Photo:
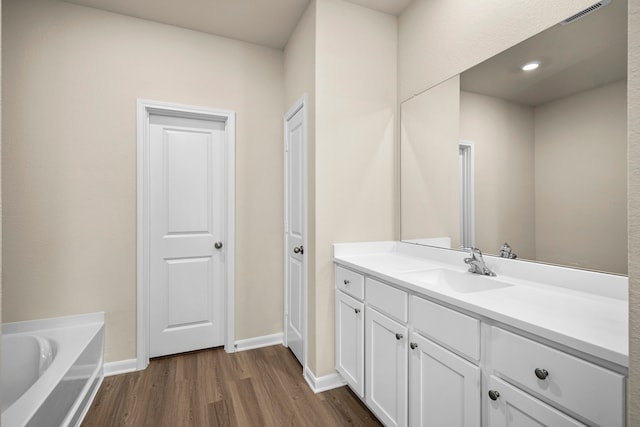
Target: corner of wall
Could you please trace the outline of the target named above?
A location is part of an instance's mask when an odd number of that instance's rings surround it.
[[[640,2],[633,0],[629,0],[628,36],[628,139],[628,234],[629,294],[629,382],[627,390],[627,425],[640,425]]]

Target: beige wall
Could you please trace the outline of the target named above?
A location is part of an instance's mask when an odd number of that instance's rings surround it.
[[[628,89],[627,96],[628,110],[627,114],[628,122],[628,227],[630,306],[630,363],[628,396],[628,414],[627,425],[632,426],[640,425],[640,0],[629,0],[628,43],[629,52],[628,61]]]
[[[460,130],[460,77],[456,76],[401,104],[401,188],[401,239],[418,239],[440,237],[449,237],[453,247],[460,247],[459,194],[458,145]]]
[[[315,310],[316,334],[314,342],[309,342],[309,352],[317,354],[316,364],[310,367],[319,376],[334,372],[333,356],[334,338],[332,243],[339,242],[394,239],[394,140],[396,117],[396,75],[397,23],[395,17],[339,0],[318,0],[317,4],[316,63],[316,83],[315,200],[316,206],[315,229],[315,245],[312,255],[315,259]]]
[[[138,97],[236,110],[237,116],[237,179],[236,338],[241,339],[282,331],[282,255],[263,246],[282,239],[282,113],[305,92],[309,97],[309,244],[316,249],[309,262],[309,366],[318,376],[333,372],[333,294],[331,242],[394,238],[394,146],[396,90],[396,18],[339,0],[324,0],[310,4],[284,52],[58,2],[10,1],[5,18],[12,41],[4,54],[12,60],[3,81],[9,100],[3,114],[13,124],[5,130],[8,168],[4,172],[6,202],[12,207],[3,218],[7,228],[5,258],[12,267],[5,272],[7,297],[4,322],[101,310],[107,312],[107,361],[135,357],[135,101]],[[43,121],[36,127],[29,126],[28,107]],[[324,123],[322,132],[315,131],[315,121]],[[7,186],[7,182],[20,182],[22,186]]]
[[[317,0],[310,3],[284,50],[286,108],[296,101],[303,93],[307,93],[308,143],[308,291],[307,360],[309,369],[317,376],[333,373],[333,274],[331,244],[335,242],[361,240],[392,239],[394,235],[394,147],[396,88],[396,21],[394,17],[339,0]]]
[[[3,2],[4,36],[2,87],[4,92],[3,121],[4,165],[3,169],[4,235],[4,291],[3,322],[100,311],[106,311],[106,361],[128,359],[136,356],[136,101],[137,97],[236,111],[236,340],[282,332],[283,295],[282,290],[282,252],[272,250],[274,242],[282,242],[283,190],[282,119],[284,108],[284,76],[282,51],[54,1],[12,0]]]
[[[460,139],[470,141],[474,143],[475,193],[475,244],[488,253],[497,254],[504,243],[508,242],[520,259],[535,259],[534,152],[534,116],[532,108],[493,97],[462,91],[460,95]],[[452,168],[457,171],[457,164]]]
[[[556,23],[593,4],[595,0],[521,0],[517,1],[495,0],[476,1],[462,0],[432,1],[428,0],[414,0],[399,18],[398,74],[399,100],[402,101],[419,92],[447,79]]]
[[[535,188],[536,260],[627,274],[627,226],[626,161],[627,153],[626,80],[587,91],[539,106],[535,108]]]
[[[316,30],[316,2],[313,0],[306,9],[290,38],[284,50],[285,103],[286,110],[306,93],[307,141],[307,195],[308,199],[307,208],[307,248],[315,247],[315,104]],[[315,287],[315,259],[307,249],[307,343],[314,343],[316,334]],[[316,366],[316,351],[307,353],[306,357],[310,366]]]

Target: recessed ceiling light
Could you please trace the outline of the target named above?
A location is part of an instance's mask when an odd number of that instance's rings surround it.
[[[540,65],[540,63],[538,62],[529,62],[521,67],[522,70],[525,71],[531,71],[537,69]]]

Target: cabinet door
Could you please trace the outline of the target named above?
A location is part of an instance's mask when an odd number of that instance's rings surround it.
[[[488,389],[485,395],[489,427],[540,427],[544,426],[563,427],[585,426],[576,420],[538,400],[525,392],[491,375],[488,382]],[[493,397],[488,397],[491,392]]]
[[[407,426],[407,327],[393,320],[371,308],[366,307],[366,402],[368,406],[386,426]]]
[[[480,427],[481,421],[481,407],[480,368],[414,332],[411,336],[409,355],[409,399],[410,425],[415,426]]]
[[[364,320],[363,303],[358,301],[351,297],[340,291],[336,291],[335,320],[335,357],[336,369],[348,383],[355,393],[362,397],[364,396]]]

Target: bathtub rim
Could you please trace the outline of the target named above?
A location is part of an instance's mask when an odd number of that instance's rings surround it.
[[[104,338],[105,325],[103,312],[72,316],[7,323],[2,325],[2,335],[39,335],[54,340],[59,347],[58,352],[50,367],[39,379],[43,383],[41,388],[30,388],[2,413],[2,424],[7,426],[24,425],[32,418],[45,400],[70,369],[95,336],[102,333]],[[104,355],[101,353],[97,373],[102,372],[103,360]],[[60,346],[60,341],[69,341],[66,346]],[[33,402],[39,402],[35,406]]]
[[[83,326],[94,323],[100,323],[104,324],[105,318],[104,312],[93,312],[84,314],[40,319],[11,322],[2,324],[2,335],[26,333],[71,327]]]

